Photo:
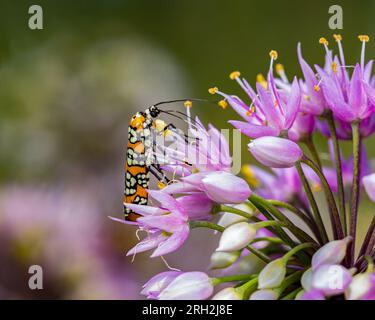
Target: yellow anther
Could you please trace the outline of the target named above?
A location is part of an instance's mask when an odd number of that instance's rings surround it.
[[[243,175],[248,182],[252,187],[256,187],[259,185],[259,181],[256,178],[254,172],[251,167],[250,165],[243,165],[241,169],[241,171]]]
[[[253,105],[251,106],[250,106],[246,113],[247,116],[252,116],[253,113],[254,115],[255,111],[255,106]]]
[[[258,74],[256,77],[256,82],[260,83],[266,90],[267,88],[267,83],[263,75],[264,74]]]
[[[314,85],[314,89],[317,93],[318,91],[319,93],[320,89],[319,85]]]
[[[217,93],[218,92],[218,88],[216,87],[211,87],[213,88],[209,88],[208,91],[209,93],[213,95]]]
[[[240,78],[240,72],[238,71],[233,71],[229,76],[231,80],[234,80],[238,78],[239,76]]]
[[[265,78],[264,78],[263,74],[259,74],[256,76],[256,80],[258,83],[265,82]]]
[[[338,42],[342,41],[342,36],[339,34],[334,34],[333,36],[336,42]]]
[[[192,106],[192,101],[188,100],[184,102],[184,106],[187,108],[191,108]]]
[[[274,106],[277,107],[278,105],[278,101],[276,99],[274,102]]]
[[[277,73],[279,74],[283,72],[284,72],[284,66],[282,64],[278,63],[279,64],[276,64],[275,68]]]
[[[312,98],[308,95],[304,95],[303,98],[304,100],[308,101]]]
[[[270,56],[273,60],[277,60],[278,56],[278,55],[277,51],[273,50],[271,50],[269,54]]]
[[[337,71],[337,63],[335,62],[333,62],[331,68],[332,66],[332,70],[335,74]]]
[[[329,43],[326,38],[322,37],[319,39],[319,43],[325,45],[327,45],[327,47]]]
[[[159,189],[161,189],[165,188],[165,184],[160,181],[158,181],[157,185]]]
[[[222,109],[226,109],[228,107],[228,103],[224,100],[220,100],[218,103],[218,104]]]
[[[359,35],[358,37],[360,41],[365,42],[369,42],[370,40],[369,36],[367,35]]]
[[[322,186],[318,183],[313,183],[312,187],[312,191],[314,192],[318,192],[322,190]]]

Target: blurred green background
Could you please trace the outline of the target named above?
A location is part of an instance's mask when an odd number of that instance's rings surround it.
[[[163,99],[192,97],[208,98],[207,88],[215,84],[225,91],[241,94],[240,90],[228,77],[229,72],[239,69],[250,83],[254,83],[257,73],[266,72],[269,64],[268,51],[276,49],[289,77],[301,75],[296,55],[296,45],[301,40],[305,58],[311,63],[323,63],[324,51],[317,41],[322,35],[330,39],[335,31],[328,29],[328,8],[334,4],[342,5],[344,13],[344,29],[339,31],[343,36],[346,59],[349,65],[359,59],[360,49],[357,34],[368,34],[374,39],[374,27],[375,1],[255,1],[247,0],[165,1],[126,0],[90,1],[14,1],[0,0],[0,193],[15,192],[15,197],[2,197],[4,204],[11,198],[15,202],[1,208],[16,213],[18,204],[24,203],[31,219],[40,213],[42,204],[27,205],[27,199],[36,197],[46,203],[44,194],[66,194],[76,189],[76,202],[81,200],[80,192],[86,191],[87,198],[98,201],[99,224],[105,226],[98,237],[104,233],[116,262],[105,268],[118,270],[119,277],[133,279],[138,286],[151,275],[165,268],[160,260],[149,262],[146,255],[138,255],[133,265],[124,256],[124,250],[136,241],[131,229],[108,222],[107,215],[122,216],[123,167],[128,119],[133,112]],[[210,121],[220,128],[227,127],[226,121],[237,117],[234,112],[209,105],[196,105],[192,111],[206,121]],[[171,257],[171,262],[181,267],[181,260],[188,253],[189,266],[199,268],[207,265],[207,254],[193,249],[200,244],[198,238],[189,241],[186,250]],[[33,4],[42,5],[44,16],[44,30],[30,30],[28,26],[28,7]],[[8,283],[0,291],[0,297],[26,297],[39,295]],[[138,290],[127,283],[118,295],[108,296],[118,298],[138,298]],[[51,296],[59,298],[76,297],[70,288],[63,290],[58,287]],[[367,58],[374,55],[375,47],[371,41],[367,49]],[[0,283],[12,270],[0,271]],[[72,218],[67,223],[75,224],[75,208],[71,207]],[[325,148],[325,140],[320,137],[319,142]],[[369,152],[374,153],[368,140]],[[48,246],[47,237],[43,246]],[[107,298],[99,293],[98,298]],[[97,259],[104,259],[100,253]],[[20,274],[12,274],[16,279]],[[87,298],[84,293],[79,298]],[[26,259],[25,266],[31,262]]]

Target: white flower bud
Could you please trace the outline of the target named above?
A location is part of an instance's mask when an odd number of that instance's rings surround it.
[[[209,268],[212,269],[219,269],[226,268],[230,266],[235,262],[237,261],[240,256],[241,252],[239,251],[235,251],[231,252],[215,252],[211,255],[211,259]]]
[[[257,229],[251,224],[245,222],[241,222],[230,226],[224,230],[220,239],[219,246],[215,251],[234,251],[239,250],[245,247],[255,238]]]
[[[334,264],[339,264],[344,258],[346,254],[347,246],[351,240],[351,237],[346,237],[345,239],[339,240],[329,242],[322,247],[313,255],[312,260],[312,269],[314,270],[318,268],[319,266],[327,264],[331,265]]]
[[[349,270],[340,265],[322,265],[316,270],[314,270],[312,280],[312,287],[320,291],[326,296],[330,296],[339,294],[344,293],[347,288],[352,280],[352,276]]]
[[[264,290],[258,290],[256,291],[251,295],[249,300],[277,300],[279,296],[279,294],[274,290],[266,289]]]
[[[304,290],[308,291],[309,290],[312,288],[312,279],[313,273],[311,268],[310,268],[304,272],[301,278],[301,284]]]
[[[231,288],[226,288],[222,290],[215,294],[212,298],[212,300],[242,300],[242,296],[233,288],[229,287]]]
[[[373,299],[375,288],[375,274],[373,273],[368,273],[370,272],[366,273],[359,274],[353,277],[352,281],[349,286],[346,290],[345,292],[345,296],[347,300],[352,300]],[[371,294],[372,292],[372,297],[367,297]]]
[[[258,282],[258,288],[261,289],[272,289],[277,287],[280,286],[285,277],[286,273],[286,267],[285,262],[284,260],[280,258],[272,261],[266,265],[260,273],[259,275]]]
[[[246,222],[248,220],[244,217],[236,214],[225,212],[220,218],[217,224],[225,228],[226,228],[236,223],[242,222]]]
[[[201,272],[187,272],[181,274],[175,279],[163,290],[161,292],[158,297],[159,300],[203,300],[208,298],[213,292],[214,288],[211,280],[205,273]]]

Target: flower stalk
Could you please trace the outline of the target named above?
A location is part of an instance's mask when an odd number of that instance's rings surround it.
[[[358,207],[359,203],[360,183],[361,165],[360,167],[361,157],[361,136],[359,130],[359,124],[361,124],[357,121],[352,123],[353,145],[353,173],[352,192],[350,216],[350,230],[349,234],[353,239],[349,248],[350,255],[349,257],[351,266],[354,262],[355,252],[355,247],[357,228]]]
[[[221,232],[224,232],[225,228],[214,223],[206,221],[190,221],[190,226],[192,229],[197,228],[206,228]],[[248,250],[259,258],[265,262],[269,262],[270,258],[259,250],[258,250],[254,248],[250,245],[246,246],[247,251]]]
[[[296,168],[297,170],[305,191],[307,197],[311,206],[315,220],[315,222],[319,231],[321,239],[323,243],[327,243],[329,241],[328,238],[327,232],[324,225],[319,209],[313,194],[311,188],[303,171],[302,167],[300,163],[296,163]]]
[[[342,227],[339,213],[338,212],[335,200],[331,189],[328,183],[326,178],[322,172],[316,164],[304,155],[302,162],[306,164],[313,169],[320,179],[322,184],[325,195],[328,205],[330,216],[331,223],[334,239],[341,239],[344,237],[344,233]]]
[[[344,235],[347,235],[347,221],[346,216],[345,197],[345,193],[343,181],[342,170],[342,165],[340,149],[338,138],[337,138],[335,122],[331,110],[326,115],[326,121],[327,121],[333,145],[335,165],[337,178],[338,190],[338,200],[340,213],[341,221],[343,227]],[[319,167],[321,168],[321,164]]]

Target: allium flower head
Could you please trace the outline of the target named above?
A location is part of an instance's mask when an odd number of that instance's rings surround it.
[[[281,299],[311,300],[344,299],[359,300],[374,299],[374,246],[375,218],[367,225],[357,226],[359,216],[366,214],[367,206],[361,206],[362,193],[366,190],[371,200],[375,201],[375,176],[370,174],[369,163],[362,139],[375,131],[375,79],[372,75],[372,61],[365,63],[365,47],[370,37],[361,35],[362,51],[360,62],[353,66],[346,65],[340,35],[334,35],[340,53],[337,57],[329,50],[326,38],[319,39],[326,51],[324,66],[310,67],[302,56],[301,45],[298,45],[298,58],[303,74],[303,79],[290,82],[281,64],[276,65],[277,79],[272,75],[278,52],[270,51],[271,61],[267,79],[258,75],[255,91],[237,70],[229,76],[238,83],[248,96],[247,102],[236,96],[227,94],[214,87],[209,92],[223,97],[219,104],[223,109],[229,105],[242,117],[244,121],[228,121],[251,139],[247,149],[265,169],[248,164],[242,165],[241,178],[231,172],[229,148],[223,135],[210,125],[207,131],[198,118],[192,123],[189,111],[186,115],[193,140],[185,134],[175,136],[175,130],[170,131],[177,148],[159,147],[167,160],[176,160],[161,167],[173,175],[171,181],[160,191],[151,191],[150,195],[161,203],[156,206],[128,206],[142,216],[134,224],[149,235],[128,253],[155,249],[153,256],[159,256],[177,250],[188,237],[190,229],[202,228],[219,235],[215,251],[211,256],[209,270],[216,275],[214,279],[202,272],[183,273],[172,271],[155,276],[146,284],[142,293],[155,299],[206,299],[211,297],[215,286],[229,283],[219,289],[212,299],[272,300]],[[328,155],[314,140],[316,126],[328,137]],[[343,156],[340,139],[352,140],[352,155],[348,158]],[[362,238],[358,235],[363,228],[366,232]]]
[[[252,138],[256,138],[264,136],[277,136],[284,132],[287,132],[292,126],[300,107],[301,97],[300,89],[297,78],[294,78],[289,91],[283,91],[276,88],[275,80],[273,74],[273,65],[278,55],[274,50],[270,52],[271,59],[269,72],[266,81],[259,78],[256,87],[257,94],[246,80],[240,77],[240,72],[236,71],[230,74],[230,78],[237,81],[249,98],[251,102],[247,104],[237,96],[229,95],[220,91],[216,87],[209,90],[210,93],[221,95],[230,105],[245,121],[229,121],[234,127],[240,130],[244,134]]]
[[[374,103],[375,91],[370,84],[370,77],[373,63],[371,60],[366,66],[365,61],[365,44],[369,41],[369,37],[365,36],[359,36],[362,43],[362,48],[361,61],[355,65],[353,73],[350,78],[345,63],[341,42],[341,38],[336,38],[340,52],[340,57],[332,58],[332,54],[328,48],[328,41],[320,41],[325,47],[327,54],[326,59],[329,67],[322,68],[317,65],[316,68],[320,77],[320,84],[317,88],[321,88],[327,104],[337,118],[346,122],[352,122],[366,119],[372,115],[375,106]]]

